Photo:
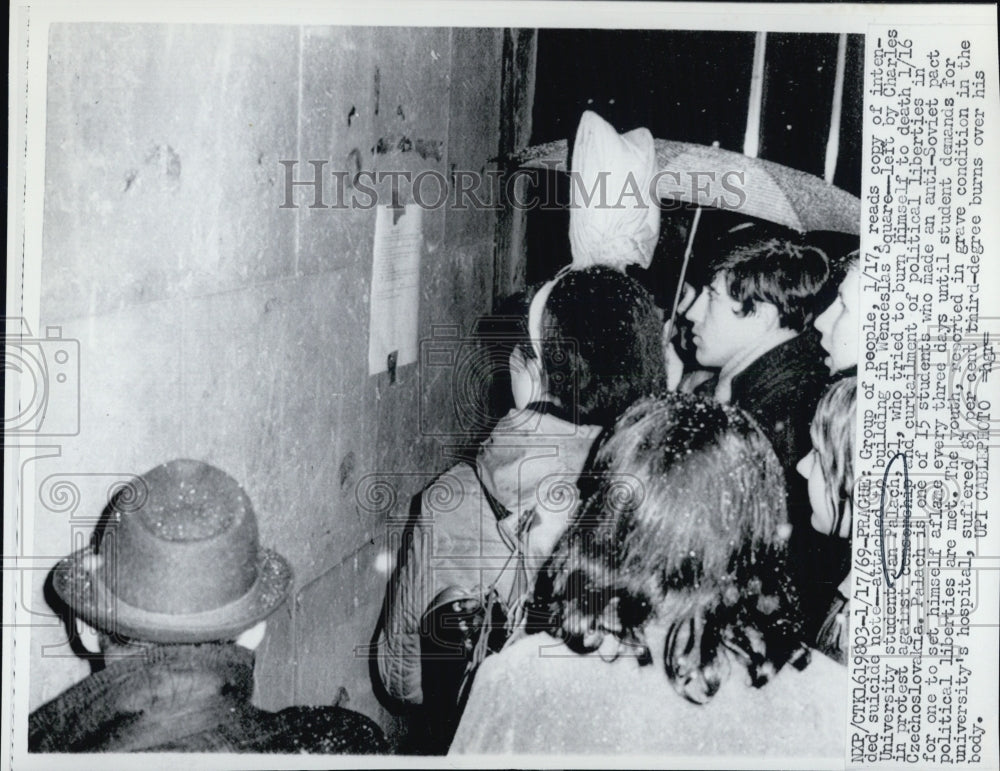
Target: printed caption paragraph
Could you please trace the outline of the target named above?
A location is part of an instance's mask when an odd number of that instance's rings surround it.
[[[871,30],[867,39],[865,169],[863,189],[859,447],[850,628],[850,763],[855,764],[977,764],[989,758],[997,741],[994,702],[996,691],[997,590],[1000,562],[991,533],[998,525],[988,502],[995,495],[1000,427],[996,357],[1000,338],[1000,315],[990,313],[996,288],[985,279],[997,272],[985,263],[996,250],[995,197],[990,199],[996,119],[996,44],[970,28],[916,26]]]

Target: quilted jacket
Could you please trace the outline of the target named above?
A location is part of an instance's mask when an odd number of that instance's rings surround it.
[[[474,465],[460,463],[440,476],[423,491],[415,515],[403,531],[394,573],[389,583],[377,639],[377,671],[382,684],[390,697],[408,704],[422,704],[420,622],[431,601],[446,587],[455,587],[482,598],[491,586],[507,602],[532,589],[533,576],[563,530],[576,504],[576,481],[601,428],[574,424],[545,405],[530,404],[526,410],[507,413],[480,448]],[[518,571],[516,559],[519,545],[525,555],[526,571]]]

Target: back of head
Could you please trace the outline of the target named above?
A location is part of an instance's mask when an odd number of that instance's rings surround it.
[[[753,312],[758,302],[769,303],[777,308],[780,326],[800,333],[816,314],[820,300],[819,295],[829,276],[828,258],[820,248],[802,243],[800,239],[788,237],[761,237],[753,229],[732,233],[720,243],[724,256],[713,262],[711,269],[712,277],[723,274],[728,292],[733,299],[741,303],[743,314]]]
[[[722,681],[726,657],[721,655],[723,646],[740,652],[756,685],[761,685],[801,649],[797,602],[784,568],[787,521],[782,470],[772,448],[753,420],[740,410],[684,394],[674,394],[662,399],[645,399],[625,413],[595,454],[593,475],[585,478],[582,505],[539,579],[534,602],[549,629],[577,651],[593,650],[601,644],[604,629],[613,629],[620,640],[645,646],[644,627],[655,618],[669,629],[664,664],[673,686],[691,701],[702,702],[711,697]]]
[[[859,253],[859,235],[828,231],[815,231],[804,235],[804,242],[822,251],[827,259],[829,274],[828,279],[817,294],[815,306],[815,315],[819,315],[835,300],[839,286],[850,267],[857,264]]]
[[[823,252],[827,258],[830,274],[829,283],[835,287],[842,280],[845,273],[852,263],[858,259],[859,246],[860,242],[858,234],[849,234],[832,231],[814,231],[803,235],[802,242]]]
[[[609,425],[638,398],[660,391],[665,385],[665,366],[662,347],[662,319],[652,297],[637,281],[614,269],[602,265],[563,274],[551,289],[542,317],[542,362],[548,393],[574,414],[579,423]]]

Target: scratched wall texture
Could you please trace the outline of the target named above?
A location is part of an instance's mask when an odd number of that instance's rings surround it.
[[[404,474],[396,484],[398,506],[448,463],[434,434],[453,429],[450,373],[401,367],[395,381],[367,374],[367,333],[374,211],[310,210],[311,190],[297,192],[298,209],[284,209],[283,159],[298,159],[297,179],[312,178],[308,160],[327,160],[327,169],[481,170],[496,153],[499,139],[502,31],[489,30],[81,25],[53,26],[49,52],[41,323],[80,343],[80,432],[34,460],[36,508],[34,555],[39,556],[30,603],[37,620],[32,642],[31,703],[35,707],[87,673],[42,598],[43,572],[86,538],[114,483],[174,457],[190,456],[216,464],[244,484],[258,513],[262,541],[288,556],[297,572],[294,598],[271,619],[268,637],[258,655],[258,703],[267,707],[334,701],[343,685],[353,707],[394,728],[372,694],[366,662],[354,650],[372,635],[385,581],[371,566],[384,540],[385,499],[359,505],[357,489],[372,472]],[[492,292],[495,213],[425,211],[419,334],[428,336],[433,324],[456,324],[464,331],[488,308]]]

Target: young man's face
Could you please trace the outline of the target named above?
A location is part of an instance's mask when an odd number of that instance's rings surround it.
[[[716,274],[711,284],[702,289],[697,298],[684,314],[692,323],[693,342],[696,348],[695,355],[699,364],[705,367],[724,367],[728,364],[739,359],[749,350],[759,343],[762,331],[759,317],[753,313],[742,315],[742,305],[729,295],[724,274]]]
[[[838,289],[837,297],[826,311],[815,319],[814,325],[821,334],[821,346],[829,353],[825,360],[832,374],[856,366],[858,362],[859,302],[859,289],[860,269],[857,264],[850,268]]]

